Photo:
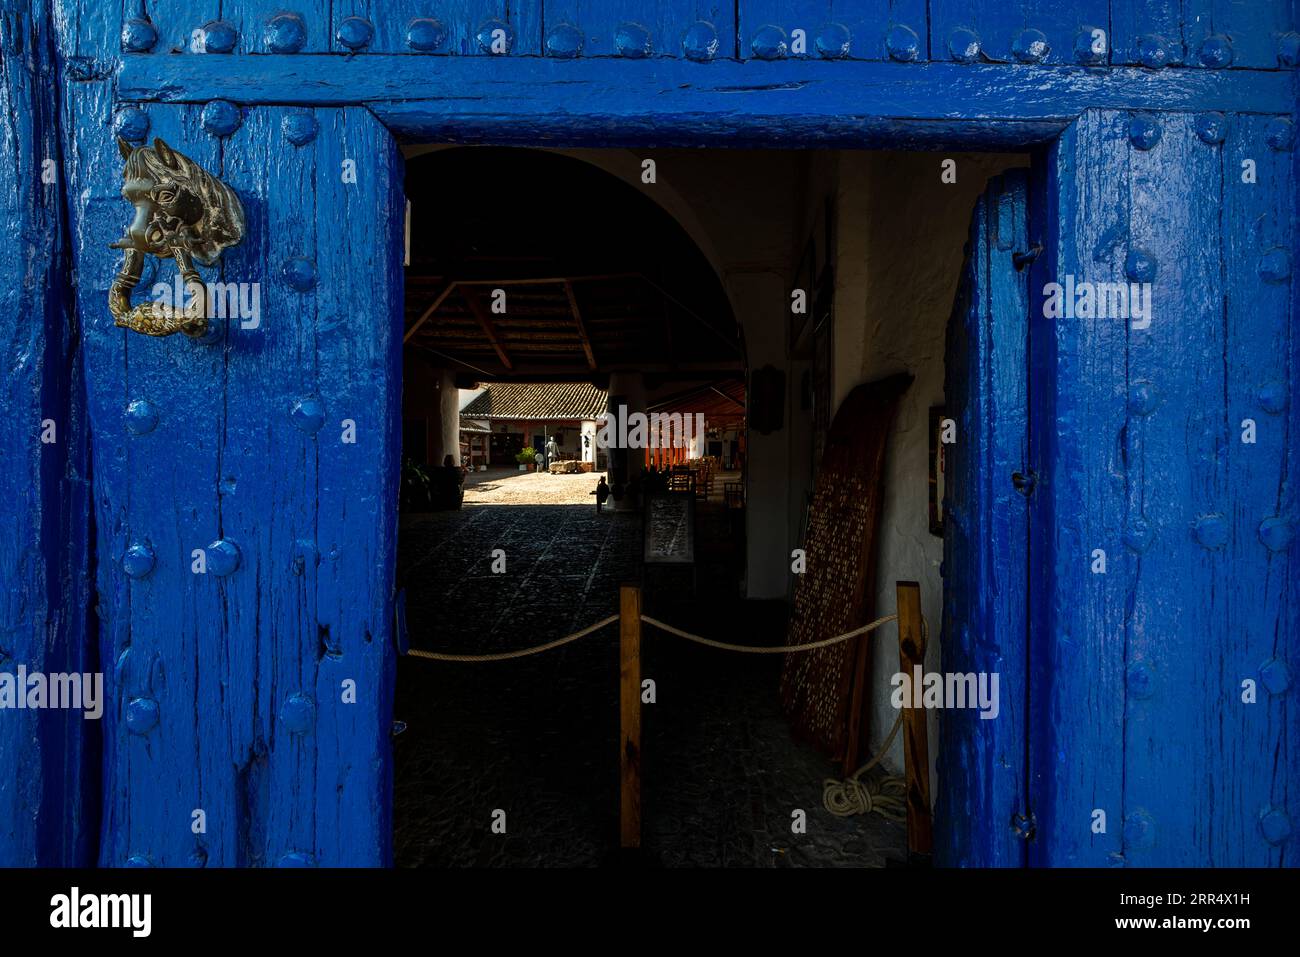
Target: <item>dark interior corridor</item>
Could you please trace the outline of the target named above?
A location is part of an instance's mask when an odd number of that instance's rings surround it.
[[[578,642],[528,658],[497,663],[463,664],[405,658],[399,663],[396,716],[407,728],[396,740],[395,859],[398,866],[600,866],[617,848],[618,628],[611,626]],[[742,655],[702,648],[646,628],[642,674],[656,681],[657,703],[643,707],[643,841],[648,860],[667,866],[878,866],[904,856],[904,828],[875,816],[839,819],[822,809],[822,780],[836,771],[821,754],[793,740],[777,699],[779,656]],[[488,506],[417,516],[404,521],[401,556],[411,648],[479,653],[531,646],[557,638],[616,612],[619,583],[640,580],[641,515],[574,506]],[[654,568],[645,581],[645,611],[687,630],[743,644],[780,644],[785,632],[785,604],[739,600],[724,511],[707,506],[699,511],[701,563],[694,596],[689,572]],[[790,814],[797,808],[808,812],[808,833],[793,839]],[[492,574],[490,555],[494,548],[506,550],[508,574]],[[506,811],[507,834],[494,834],[489,825],[494,809]]]

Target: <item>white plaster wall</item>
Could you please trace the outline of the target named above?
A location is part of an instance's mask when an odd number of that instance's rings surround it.
[[[942,539],[930,534],[928,512],[928,422],[930,406],[943,404],[945,332],[959,278],[972,207],[990,177],[1010,167],[1028,165],[1027,156],[951,154],[958,161],[957,184],[940,183],[941,153],[844,153],[840,154],[838,209],[838,261],[835,326],[835,395],[840,401],[855,385],[906,370],[916,377],[901,403],[887,452],[876,601],[882,615],[896,608],[895,581],[912,580],[920,582],[922,609],[931,627],[925,670],[940,670],[939,639],[942,604]],[[871,730],[872,754],[880,746],[898,714],[889,704],[890,677],[899,670],[896,628],[881,629],[874,644]],[[935,793],[938,724],[941,712],[928,712],[931,794]],[[898,773],[904,765],[901,733],[884,763]]]
[[[800,499],[808,478],[797,473],[806,463],[791,460],[791,401],[797,402],[797,378],[791,372],[787,354],[788,286],[808,214],[811,180],[833,170],[832,154],[785,151],[656,150],[570,150],[560,151],[610,172],[637,188],[672,214],[718,271],[743,334],[746,357],[750,370],[770,364],[787,373],[787,413],[784,428],[765,437],[751,430],[748,437],[746,595],[751,598],[784,598],[789,586],[789,554],[798,521],[791,508],[792,497]],[[657,181],[652,185],[641,182],[642,159],[655,158]],[[813,188],[823,197],[830,186],[823,183]]]
[[[430,465],[441,465],[444,455],[451,453],[459,462],[459,413],[461,398],[451,371],[433,366],[414,350],[403,350],[403,417],[408,418],[423,418],[427,420],[426,440]]]
[[[757,599],[785,598],[789,582],[788,554],[791,548],[788,521],[788,489],[790,476],[788,403],[790,388],[784,325],[788,278],[782,271],[763,269],[729,274],[726,284],[734,306],[746,319],[746,345],[750,372],[770,365],[786,372],[787,413],[782,428],[765,435],[750,427],[747,434],[746,463],[746,596]]]

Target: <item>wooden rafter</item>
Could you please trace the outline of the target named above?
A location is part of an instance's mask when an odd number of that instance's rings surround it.
[[[513,364],[499,337],[494,323],[488,310],[476,294],[466,287],[461,290],[461,294],[471,309],[504,367],[508,370],[513,370]]]
[[[425,323],[439,308],[458,284],[454,281],[448,281],[441,290],[433,302],[410,327],[404,334],[403,343],[408,342]]]
[[[576,328],[588,363],[589,369],[593,371],[597,369],[597,364],[591,342],[584,324],[574,291],[572,283],[566,280],[564,284],[564,289],[569,302]]]

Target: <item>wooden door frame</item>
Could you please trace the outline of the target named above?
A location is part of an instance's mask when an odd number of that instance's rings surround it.
[[[425,57],[389,54],[330,57],[330,71],[319,71],[316,56],[272,55],[222,57],[125,54],[117,81],[117,100],[123,104],[232,102],[238,105],[366,106],[402,142],[480,143],[580,147],[946,148],[973,151],[1023,150],[1050,143],[1089,109],[1186,112],[1212,111],[1287,114],[1294,110],[1300,75],[1277,70],[1152,70],[979,64],[790,60],[763,62],[722,60],[706,64],[672,60],[439,57],[434,71]]]
[[[363,106],[371,111],[398,140],[509,145],[661,147],[669,146],[995,150],[1052,149],[1091,110],[1289,114],[1294,108],[1297,80],[1291,72],[1181,70],[1158,73],[1125,67],[1093,70],[1069,67],[802,61],[694,63],[668,60],[638,61],[597,59],[562,62],[544,58],[439,58],[437,71],[429,71],[427,58],[384,54],[330,58],[330,71],[320,71],[315,57],[271,55],[223,57],[123,54],[114,98],[118,105],[143,107],[228,101],[237,105]]]

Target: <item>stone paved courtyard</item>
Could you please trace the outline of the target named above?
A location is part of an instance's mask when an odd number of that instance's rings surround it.
[[[522,472],[510,469],[493,468],[480,472],[472,472],[467,477],[465,485],[465,505],[584,505],[594,507],[594,497],[591,493],[603,473],[551,474],[547,472]]]
[[[410,658],[399,660],[396,717],[408,726],[396,740],[395,855],[398,866],[597,866],[609,862],[617,846],[617,627],[611,626],[572,645],[520,660],[486,664],[453,664]],[[656,680],[658,701],[643,708],[643,840],[646,862],[666,866],[878,866],[905,857],[903,827],[873,816],[837,820],[821,807],[822,779],[835,771],[822,756],[792,739],[777,699],[778,657],[734,654],[696,646],[645,628],[642,675]],[[617,611],[618,584],[640,579],[640,516],[569,505],[495,505],[403,519],[399,570],[405,582],[411,647],[475,653],[524,647],[559,637]],[[726,531],[709,525],[721,521],[721,511],[700,510],[702,567],[695,597],[689,573],[654,567],[644,583],[646,612],[703,635],[745,643],[779,643],[784,630],[784,604],[739,601]],[[807,811],[807,834],[791,834],[791,811]],[[495,809],[506,811],[507,834],[493,834],[489,826]],[[507,573],[491,573],[491,551],[506,551]]]

